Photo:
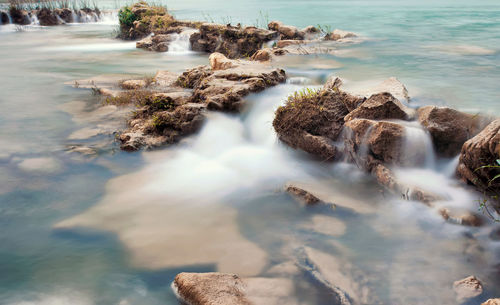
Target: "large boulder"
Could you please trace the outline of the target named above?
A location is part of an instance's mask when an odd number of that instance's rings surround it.
[[[344,125],[344,118],[349,112],[350,105],[361,102],[358,98],[350,95],[335,88],[333,89],[326,88],[321,90],[315,91],[311,90],[302,92],[297,92],[293,95],[289,97],[287,103],[277,109],[273,125],[278,135],[279,139],[293,148],[300,149],[316,156],[324,160],[328,160],[332,161],[341,156],[332,142],[336,141],[342,130]]]
[[[413,117],[413,110],[405,106],[397,99],[389,93],[385,92],[372,95],[357,108],[350,113],[345,118],[346,122],[357,118],[361,118],[375,120],[393,119],[408,120]]]
[[[453,288],[456,294],[456,298],[458,303],[462,303],[468,300],[476,297],[482,294],[483,288],[481,282],[474,276],[470,276],[461,280],[453,282]]]
[[[500,192],[500,179],[492,181],[494,177],[500,174],[500,167],[496,160],[500,159],[500,119],[497,119],[487,126],[478,134],[464,143],[461,151],[458,168],[457,169],[458,173],[463,180],[472,184],[483,190],[488,190],[496,192]],[[485,166],[492,166],[490,167],[483,167]]]
[[[0,24],[9,24],[10,22],[9,16],[7,12],[4,11],[0,11]]]
[[[56,13],[48,8],[43,8],[37,12],[37,17],[40,23],[40,25],[45,26],[52,26],[61,24],[61,19],[59,18],[58,17]]]
[[[70,23],[75,22],[73,19],[73,13],[71,9],[67,8],[62,8],[60,9],[55,9],[54,11],[57,16],[59,16],[60,19],[66,23]]]
[[[432,138],[435,149],[438,154],[447,157],[451,157],[457,155],[466,141],[476,135],[480,130],[480,117],[460,112],[456,110],[446,107],[426,106],[418,109],[418,120],[429,132]]]
[[[27,11],[23,10],[20,9],[12,5],[9,9],[10,16],[12,20],[12,23],[22,25],[26,25],[31,24],[31,20]]]

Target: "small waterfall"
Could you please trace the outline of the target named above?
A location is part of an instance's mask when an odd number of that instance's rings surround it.
[[[31,22],[31,24],[36,25],[40,25],[40,23],[38,17],[37,18],[36,14],[32,13],[34,14],[31,14],[30,18]]]
[[[60,16],[56,14],[57,19],[59,24],[66,24],[66,23]]]
[[[174,39],[170,42],[168,52],[166,53],[173,54],[188,54],[192,52],[190,49],[190,42],[189,40],[191,36],[197,30],[186,30],[177,35],[177,33],[171,34],[173,38]]]
[[[415,166],[419,165],[431,169],[435,168],[435,159],[436,159],[432,141],[429,133],[421,127],[421,125],[415,122],[404,123],[405,127],[405,138],[403,146],[403,155],[404,163],[409,166]]]
[[[10,13],[7,12],[8,20],[9,24],[13,24],[12,18],[10,14]]]
[[[269,41],[264,44],[265,48],[273,48],[277,42],[279,40],[272,40],[270,41]]]
[[[79,18],[77,14],[76,14],[74,10],[70,11],[72,12],[72,23],[77,23],[79,22]]]

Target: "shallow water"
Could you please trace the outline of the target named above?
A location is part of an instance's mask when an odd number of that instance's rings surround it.
[[[31,26],[20,32],[13,26],[0,26],[0,106],[0,171],[0,299],[2,304],[178,304],[168,285],[180,271],[224,271],[247,276],[289,277],[295,285],[294,298],[301,304],[328,304],[328,295],[307,274],[295,271],[277,272],[275,267],[299,263],[302,253],[310,253],[321,266],[331,268],[342,263],[343,272],[371,290],[367,304],[454,304],[452,282],[474,273],[486,283],[483,298],[500,295],[499,271],[500,245],[487,237],[492,227],[470,228],[445,223],[433,209],[384,194],[371,179],[347,164],[330,165],[315,161],[278,143],[272,128],[273,112],[291,92],[305,85],[319,85],[331,74],[342,76],[351,86],[370,86],[393,75],[407,85],[413,104],[446,104],[463,110],[489,112],[498,115],[500,30],[499,5],[493,1],[469,2],[434,2],[356,1],[249,1],[242,3],[191,1],[168,1],[177,18],[227,20],[264,24],[265,15],[299,26],[322,23],[357,32],[367,39],[362,43],[340,47],[336,56],[327,55],[290,58],[283,62],[292,81],[247,98],[247,109],[239,116],[212,113],[201,132],[174,147],[151,152],[127,153],[119,151],[111,132],[125,123],[112,115],[112,109],[100,110],[98,98],[87,91],[64,84],[102,74],[117,74],[129,77],[154,74],[158,70],[182,71],[187,68],[207,63],[207,56],[183,51],[182,37],[173,53],[153,53],[135,49],[135,44],[112,39],[116,25],[112,21],[47,28]],[[426,169],[399,169],[400,178],[453,199],[445,205],[476,211],[479,195],[457,183],[452,176],[455,160],[432,160],[424,134],[413,130],[418,141],[408,143],[406,150],[418,145],[426,156]],[[317,191],[324,200],[337,204],[335,209],[330,206],[306,209],[280,191],[287,181],[297,181]],[[91,145],[99,152],[96,158],[66,151],[73,145]],[[113,3],[103,1],[103,6],[113,7]]]

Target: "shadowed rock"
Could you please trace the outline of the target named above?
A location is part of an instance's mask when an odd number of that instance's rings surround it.
[[[500,305],[500,298],[496,298],[494,299],[490,299],[480,305]]]
[[[318,203],[322,201],[321,200],[311,193],[305,190],[294,185],[288,185],[286,186],[285,187],[286,191],[299,201],[304,203],[307,205],[313,205]]]
[[[402,103],[389,93],[388,92],[375,94],[373,95],[345,117],[346,122],[356,118],[373,119],[371,120],[393,119],[408,120],[412,118],[413,114],[412,110],[402,104]]]

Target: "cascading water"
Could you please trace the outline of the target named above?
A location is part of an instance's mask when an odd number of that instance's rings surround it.
[[[422,128],[422,126],[417,122],[404,122],[405,130],[405,136],[402,151],[405,165],[410,166],[423,166],[429,169],[435,169],[436,158],[431,138],[428,132]]]
[[[79,22],[79,18],[77,14],[76,14],[74,10],[71,11],[72,17],[72,21],[73,23],[77,23]]]
[[[176,54],[180,55],[192,53],[190,49],[190,42],[189,40],[190,36],[197,30],[186,30],[178,34],[176,33],[172,34],[172,35],[174,39],[170,42],[168,52],[166,53],[172,54]]]

